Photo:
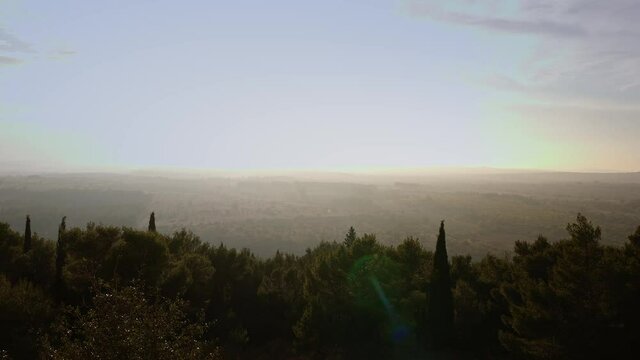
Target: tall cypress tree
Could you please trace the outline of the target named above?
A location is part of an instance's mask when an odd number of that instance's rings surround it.
[[[23,252],[26,253],[31,250],[32,243],[31,222],[29,214],[28,216],[27,214],[26,219],[24,237]]]
[[[156,232],[155,215],[155,214],[156,213],[152,212],[149,219],[148,230],[148,231],[152,232]]]
[[[450,270],[446,246],[446,238],[444,226],[444,221],[441,221],[434,259],[432,276],[430,286],[428,310],[428,318],[430,341],[430,345],[436,349],[441,349],[451,344],[453,336],[453,325],[454,315],[452,289]]]
[[[61,297],[63,293],[63,269],[66,259],[66,251],[64,237],[64,233],[66,230],[66,216],[64,216],[59,227],[57,244],[56,251],[56,261],[55,284],[55,291],[58,296]]]

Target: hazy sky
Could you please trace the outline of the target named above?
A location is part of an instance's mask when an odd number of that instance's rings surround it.
[[[587,170],[640,170],[640,1],[636,0],[486,0],[427,0],[207,1],[177,0],[41,1],[0,0],[0,167],[59,170],[129,167],[170,167],[236,169],[340,169],[380,167],[475,166]]]

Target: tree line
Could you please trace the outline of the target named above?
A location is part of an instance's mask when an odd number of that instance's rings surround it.
[[[397,246],[382,245],[373,234],[358,234],[352,226],[342,241],[322,242],[301,256],[278,252],[270,258],[258,258],[247,249],[238,250],[204,242],[186,228],[168,235],[156,232],[156,216],[152,212],[147,230],[90,224],[83,228],[68,228],[62,217],[55,242],[31,233],[31,219],[27,215],[23,234],[0,222],[0,358],[13,359],[221,359],[412,359],[416,358],[523,359],[569,359],[638,358],[637,343],[640,338],[640,226],[622,247],[601,245],[601,230],[580,213],[567,227],[568,238],[549,242],[543,235],[532,241],[516,241],[512,253],[499,256],[489,254],[475,261],[469,256],[447,256],[445,222],[440,223],[435,251],[424,248],[420,240],[410,237]]]

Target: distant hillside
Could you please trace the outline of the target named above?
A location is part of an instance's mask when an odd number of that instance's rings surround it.
[[[444,217],[452,227],[449,249],[454,254],[467,252],[480,257],[488,252],[497,253],[510,249],[513,241],[533,239],[542,233],[552,238],[563,237],[565,224],[581,211],[602,226],[604,243],[621,244],[640,222],[640,174],[583,173],[493,172],[477,170],[469,174],[428,174],[423,176],[390,174],[346,175],[327,174],[323,177],[263,176],[257,177],[151,176],[116,174],[83,174],[0,177],[0,220],[9,222],[14,228],[22,228],[25,214],[34,217],[34,231],[49,238],[55,237],[60,218],[65,215],[72,226],[83,226],[89,221],[143,228],[149,213],[154,210],[158,216],[158,229],[170,232],[186,226],[211,243],[223,243],[236,247],[249,247],[260,255],[269,256],[279,249],[299,253],[323,240],[339,240],[350,225],[364,233],[376,233],[380,242],[396,245],[408,236],[419,237],[426,246],[434,245],[433,229]]]

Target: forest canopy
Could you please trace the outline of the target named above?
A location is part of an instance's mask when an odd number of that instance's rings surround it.
[[[512,252],[503,256],[487,255],[481,258],[447,255],[445,221],[440,224],[436,249],[426,249],[418,238],[408,237],[397,245],[382,245],[373,234],[359,234],[354,227],[347,229],[344,240],[321,243],[300,255],[278,252],[273,257],[259,258],[247,249],[238,250],[221,244],[211,245],[185,229],[167,235],[156,231],[157,215],[152,213],[147,230],[90,224],[82,228],[69,228],[62,218],[56,239],[46,239],[30,231],[37,218],[27,216],[23,233],[0,223],[0,349],[3,358],[99,359],[219,359],[297,359],[446,358],[567,359],[632,358],[638,355],[635,344],[640,337],[640,226],[620,247],[601,244],[602,230],[580,214],[566,228],[567,238],[550,241],[542,235],[531,241],[516,241]]]

